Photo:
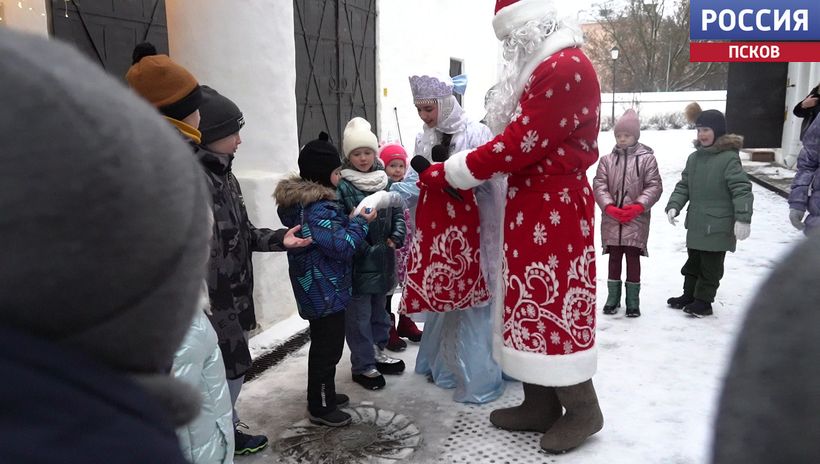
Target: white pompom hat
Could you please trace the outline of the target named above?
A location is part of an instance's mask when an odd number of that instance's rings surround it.
[[[376,135],[372,132],[370,123],[366,120],[360,117],[355,117],[348,122],[344,130],[342,146],[345,159],[349,158],[349,154],[354,150],[358,148],[364,147],[372,149],[375,155],[378,155],[379,151],[378,141]]]
[[[547,17],[557,18],[557,8],[554,0],[496,0],[495,15],[492,23],[496,35],[499,40],[503,40],[515,29],[525,24],[529,21],[538,20]]]

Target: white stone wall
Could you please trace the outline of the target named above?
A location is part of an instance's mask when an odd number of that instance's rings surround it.
[[[46,0],[2,0],[0,3],[0,27],[6,26],[16,30],[24,31],[45,36],[48,36],[48,14],[46,8]]]
[[[167,0],[169,47],[172,58],[190,70],[202,84],[207,84],[235,101],[245,116],[246,124],[241,133],[243,142],[237,153],[234,170],[242,186],[245,202],[252,222],[258,227],[281,228],[271,195],[279,179],[290,171],[296,170],[298,149],[295,93],[295,57],[292,1],[245,0],[238,2],[231,0]],[[256,309],[259,322],[265,328],[296,313],[296,307],[287,272],[287,261],[284,253],[254,253]]]

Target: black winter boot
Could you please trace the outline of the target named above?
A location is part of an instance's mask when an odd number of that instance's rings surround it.
[[[621,286],[622,282],[619,280],[608,280],[607,282],[608,294],[607,299],[603,308],[603,313],[607,315],[612,315],[616,314],[620,306],[621,292]]]
[[[683,309],[687,305],[694,301],[694,296],[684,294],[678,297],[673,297],[668,299],[667,302],[669,306],[675,309]]]
[[[524,400],[521,405],[515,407],[493,410],[490,415],[490,420],[493,425],[506,430],[517,431],[530,431],[545,432],[562,416],[562,409],[554,388],[531,384],[523,383],[524,395]]]
[[[603,426],[603,417],[591,379],[580,384],[566,387],[559,387],[555,388],[560,403],[566,410],[565,414],[544,434],[540,441],[541,448],[548,452],[558,454],[567,452],[579,446],[590,436],[601,430]]]
[[[698,299],[694,299],[694,301],[684,307],[683,310],[686,313],[696,317],[700,318],[713,315],[711,303],[703,300]]]
[[[324,425],[332,427],[339,427],[347,425],[352,421],[351,415],[337,408],[322,415],[314,415],[309,412],[308,414],[308,418],[311,423],[318,425]]]

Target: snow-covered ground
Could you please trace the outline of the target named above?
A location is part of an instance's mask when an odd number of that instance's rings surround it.
[[[539,452],[537,433],[509,433],[490,426],[487,417],[491,409],[515,404],[521,399],[521,383],[509,382],[503,397],[489,405],[477,406],[451,402],[451,392],[430,385],[424,377],[413,373],[416,345],[397,355],[409,365],[406,374],[387,378],[387,388],[377,392],[366,391],[351,381],[347,349],[337,369],[337,390],[351,395],[352,407],[371,406],[399,413],[414,423],[422,434],[414,453],[401,462],[467,462],[476,463],[573,462],[619,464],[650,463],[708,463],[716,401],[734,341],[748,303],[771,268],[802,235],[789,225],[787,203],[775,194],[754,184],[755,208],[750,239],[739,243],[738,252],[726,256],[726,271],[714,306],[715,316],[697,320],[666,306],[665,299],[681,294],[682,278],[679,271],[686,258],[685,231],[681,221],[676,228],[668,224],[663,210],[684,165],[695,131],[644,132],[640,141],[654,148],[664,181],[664,194],[654,209],[649,245],[650,257],[642,259],[641,317],[636,319],[598,314],[599,369],[594,381],[605,418],[605,428],[582,447],[567,455],[552,456]],[[276,443],[283,434],[293,433],[292,425],[304,419],[307,360],[306,347],[245,386],[237,406],[243,420],[256,432],[268,434],[273,445],[257,456],[236,458],[239,464],[287,462]],[[606,296],[606,256],[599,255],[598,272],[599,309]],[[611,132],[600,134],[599,145],[608,150],[614,143]],[[319,434],[316,443],[329,440]],[[352,459],[325,462],[359,462]]]

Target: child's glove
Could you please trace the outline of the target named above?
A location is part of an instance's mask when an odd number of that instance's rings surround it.
[[[750,234],[750,224],[741,222],[735,222],[734,229],[734,234],[738,240],[742,241],[748,238]]]
[[[629,222],[633,220],[644,212],[644,208],[641,204],[637,203],[632,204],[628,205],[623,208],[623,215],[620,223],[625,223]]]
[[[606,206],[604,211],[607,215],[620,222],[624,214],[624,210],[615,206],[614,203]]]
[[[798,230],[802,230],[805,228],[805,224],[803,222],[803,217],[805,213],[802,211],[795,209],[790,209],[789,214],[789,219],[792,225]]]
[[[674,226],[676,226],[677,222],[676,217],[678,213],[678,211],[674,208],[672,208],[667,211],[667,215],[669,223]]]

